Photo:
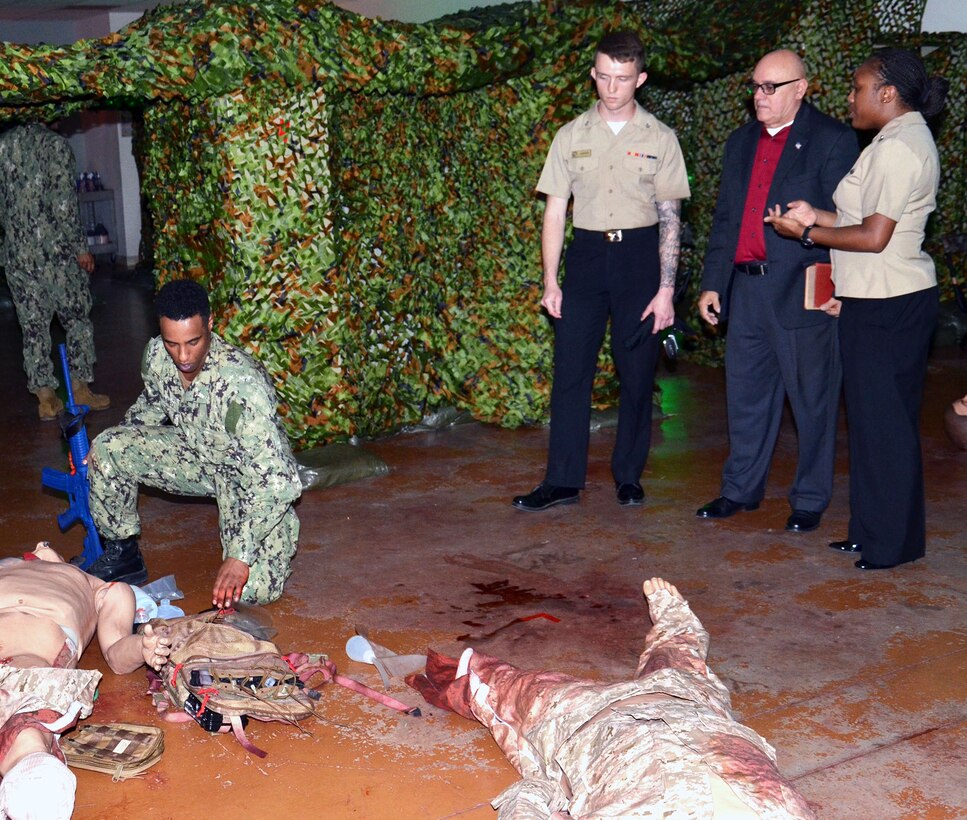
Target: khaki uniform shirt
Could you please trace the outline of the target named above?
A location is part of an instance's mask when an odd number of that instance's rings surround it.
[[[683,156],[675,132],[636,103],[635,114],[616,135],[598,112],[597,105],[562,127],[554,138],[537,187],[538,192],[564,199],[574,196],[573,223],[576,228],[599,231],[648,227],[658,223],[657,202],[687,198],[690,192]]]
[[[898,296],[930,288],[937,283],[933,260],[921,249],[928,215],[935,209],[939,175],[939,161],[936,145],[920,112],[909,112],[894,119],[885,126],[861,154],[853,168],[839,184],[833,197],[837,210],[836,227],[860,224],[864,217],[877,213],[897,222],[892,238],[884,250],[878,253],[831,250],[836,296],[880,299]]]

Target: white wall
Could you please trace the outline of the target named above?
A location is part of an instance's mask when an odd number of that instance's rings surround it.
[[[952,31],[967,32],[967,0],[927,0],[922,23],[922,30],[926,32],[939,32]]]
[[[116,192],[116,211],[118,215],[118,236],[116,240],[119,244],[118,256],[131,267],[137,262],[141,235],[141,210],[140,181],[133,153],[133,132],[131,124],[132,115],[127,112],[120,112],[120,117],[114,125],[115,132],[112,139],[116,143],[118,152],[117,177],[116,183],[111,186]],[[109,17],[109,28],[113,32],[141,17],[140,12],[110,12]]]
[[[69,44],[83,36],[77,32],[78,23],[89,16],[91,12],[80,12],[73,10],[66,10],[58,13],[56,17],[48,14],[35,17],[22,17],[18,14],[16,19],[0,19],[0,41],[30,44],[46,43],[53,44]]]
[[[336,5],[368,17],[377,17],[415,23],[424,22],[463,9],[496,5],[506,0],[334,0]],[[927,0],[922,29],[928,32],[957,31],[967,31],[967,0]],[[545,0],[533,0],[536,4]]]
[[[336,5],[370,18],[378,18],[414,23],[422,23],[457,11],[471,8],[498,5],[509,0],[334,0]],[[532,0],[538,2],[543,0]]]

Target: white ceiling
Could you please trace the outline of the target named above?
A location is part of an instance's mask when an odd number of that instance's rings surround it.
[[[113,11],[132,13],[144,12],[157,6],[183,2],[186,0],[0,0],[0,21],[34,21],[55,18],[60,20],[81,18],[85,16]],[[499,4],[511,0],[334,0],[335,4],[365,16],[413,22],[422,22],[468,8]],[[0,30],[0,40],[4,39]]]
[[[55,14],[59,17],[69,16],[79,13],[94,11],[102,12],[106,10],[144,11],[160,5],[180,0],[120,0],[0,0],[0,18],[9,20],[24,19],[36,19]]]
[[[185,0],[0,0],[0,20],[37,20],[53,14],[62,19],[80,16],[86,13],[113,10],[132,12],[142,12],[157,6],[181,2]],[[441,15],[469,7],[494,5],[509,0],[335,0],[335,4],[368,16],[376,16],[413,22],[431,19]],[[927,0],[923,26],[925,31],[967,31],[967,0]]]

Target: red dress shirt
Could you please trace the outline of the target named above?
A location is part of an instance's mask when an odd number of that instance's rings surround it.
[[[760,134],[747,193],[735,256],[735,264],[767,261],[767,257],[764,233],[766,226],[763,220],[771,203],[767,202],[768,193],[780,158],[786,143],[790,130],[788,125],[772,137],[764,127]],[[784,208],[786,203],[778,203]]]

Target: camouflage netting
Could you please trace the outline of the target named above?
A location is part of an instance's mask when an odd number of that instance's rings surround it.
[[[965,59],[964,35],[918,36],[924,0],[776,0],[753,11],[730,0],[522,3],[477,10],[418,26],[367,20],[319,0],[272,0],[256,3],[197,2],[157,9],[116,35],[63,47],[0,45],[0,122],[94,107],[128,108],[144,113],[138,146],[158,280],[188,275],[210,286],[224,336],[257,354],[276,379],[288,432],[300,446],[396,430],[447,404],[468,410],[477,418],[510,426],[546,420],[553,333],[540,308],[539,228],[542,205],[532,192],[555,129],[593,102],[587,75],[593,44],[606,28],[634,27],[647,43],[649,80],[641,101],[679,132],[692,178],[694,195],[685,212],[696,241],[683,255],[682,270],[698,272],[707,236],[725,136],[746,117],[741,84],[761,52],[784,45],[805,54],[814,77],[813,100],[824,110],[843,117],[851,69],[868,55],[874,42],[938,45],[929,60],[954,86],[950,110],[938,136],[944,170],[941,211],[933,225],[934,234],[964,232],[963,122]],[[614,393],[613,367],[605,352],[596,388],[596,404],[608,405]],[[706,362],[720,358],[719,340],[701,335],[690,355]],[[694,326],[697,275],[683,311]]]

